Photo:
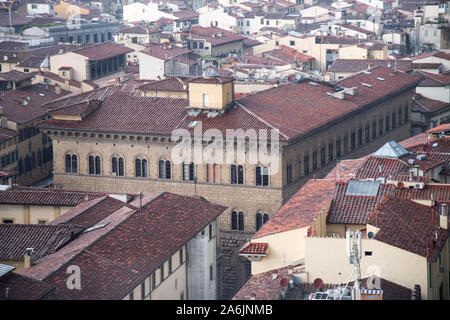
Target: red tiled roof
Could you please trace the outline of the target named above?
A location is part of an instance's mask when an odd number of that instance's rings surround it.
[[[71,105],[65,106],[48,112],[52,115],[77,116],[80,116],[82,119],[101,105],[101,101],[96,99],[91,99],[93,100],[88,100]]]
[[[18,133],[16,131],[9,129],[4,128],[0,128],[0,141],[7,141],[12,138],[18,135]]]
[[[230,32],[219,28],[213,27],[207,27],[193,26],[191,30],[192,39],[203,39],[211,43],[212,46],[217,46],[238,41],[242,41],[246,38],[233,32]]]
[[[376,196],[350,196],[346,194],[348,183],[342,182],[338,182],[336,186],[335,193],[327,218],[327,224],[366,224],[369,213],[373,211],[379,201],[387,194],[392,194],[396,186],[389,184],[380,184],[379,189]]]
[[[425,113],[434,112],[441,110],[445,108],[450,107],[450,103],[445,102],[437,100],[430,99],[422,96],[423,95],[416,94],[418,95],[413,96],[413,100],[411,104],[411,111],[413,111]]]
[[[96,61],[105,59],[113,57],[131,52],[135,51],[134,50],[123,45],[117,43],[111,42],[106,42],[97,44],[84,48],[71,51],[78,54],[88,58]]]
[[[11,204],[44,205],[72,206],[76,206],[86,200],[86,198],[99,198],[105,194],[100,193],[57,189],[37,188],[30,189],[26,188],[23,189],[10,189],[6,191],[0,191],[0,204]]]
[[[33,248],[35,260],[50,254],[51,254],[59,249],[73,237],[74,228],[70,226],[34,225],[30,224],[0,224],[0,260],[23,260],[27,248]]]
[[[139,52],[164,60],[169,60],[176,57],[185,55],[193,51],[189,49],[176,46],[170,46],[163,44],[149,44],[147,48],[144,50]]]
[[[329,66],[328,72],[348,72],[355,73],[375,67],[379,66],[386,67],[394,68],[395,66],[400,67],[406,65],[410,65],[412,61],[404,60],[393,60],[371,59],[336,59],[330,67]]]
[[[422,80],[419,85],[421,87],[429,87],[442,86],[446,86],[450,84],[450,73],[446,74],[436,74],[423,71],[418,71],[415,73],[417,73],[425,77],[426,78]]]
[[[273,270],[253,275],[248,280],[239,290],[233,297],[232,300],[249,300],[253,299],[258,300],[275,300],[279,299],[280,294],[282,290],[281,279],[286,278],[289,282],[293,277],[293,271],[291,266]],[[272,278],[275,273],[278,276],[274,279]]]
[[[267,253],[269,244],[267,243],[263,243],[249,242],[238,252],[241,254],[246,254],[253,255],[251,254],[262,255],[266,255]]]
[[[374,239],[411,252],[427,258],[431,261],[435,261],[448,237],[448,230],[439,228],[439,218],[438,214],[434,213],[434,221],[431,207],[419,204],[413,201],[392,196],[386,196],[378,205],[375,211],[372,213],[368,223],[379,229],[374,238]],[[433,248],[432,240],[436,240],[435,248]],[[437,232],[437,239],[434,237]]]
[[[36,84],[30,86],[14,90],[7,91],[0,94],[1,102],[5,116],[10,120],[22,124],[34,120],[45,115],[46,111],[40,106],[62,96],[68,92],[62,89],[60,95],[56,94],[54,88],[50,86],[46,86],[42,84]],[[26,100],[26,106],[23,102]],[[30,96],[30,100],[26,99]]]
[[[253,235],[252,240],[276,233],[283,232],[295,229],[306,227],[311,225],[319,215],[323,211],[328,208],[333,198],[333,192],[335,188],[335,180],[310,180],[295,194]]]
[[[188,90],[188,84],[189,82],[187,78],[179,77],[168,77],[168,78],[158,81],[154,81],[143,85],[138,88],[141,90],[157,90],[168,91],[187,92]]]
[[[41,126],[51,128],[86,129],[104,131],[170,134],[177,128],[193,130],[188,124],[193,121],[202,121],[203,129],[215,128],[225,133],[227,129],[279,129],[282,141],[299,137],[326,125],[350,117],[353,112],[358,112],[365,106],[389,95],[412,89],[418,81],[419,77],[401,73],[390,76],[391,70],[384,68],[375,68],[370,75],[361,74],[350,77],[337,84],[347,87],[357,87],[357,94],[353,96],[346,94],[343,101],[327,94],[335,92],[335,86],[319,83],[315,87],[306,80],[273,88],[240,98],[223,115],[209,118],[203,113],[195,117],[187,115],[188,99],[182,99],[143,97],[134,96],[130,100],[130,93],[124,93],[118,87],[95,90],[88,94],[81,94],[68,99],[45,105],[46,109],[64,106],[95,97],[103,101],[102,105],[81,121],[65,121],[52,119],[44,122]],[[219,83],[233,80],[230,78],[199,77],[190,81]],[[361,82],[373,84],[372,88],[362,87]],[[382,76],[386,77],[385,82],[376,79]]]
[[[47,283],[56,287],[55,295],[57,299],[75,299],[79,300],[94,299],[121,299],[146,278],[173,254],[181,248],[199,232],[220,215],[227,208],[212,203],[200,198],[196,198],[166,193],[162,193],[136,211],[119,213],[120,209],[99,222],[103,224],[113,219],[113,221],[101,228],[84,233],[53,255],[47,256],[35,265],[21,272],[36,279],[42,279]],[[69,290],[66,285],[67,275],[65,265],[79,265],[82,275],[84,284],[80,290]]]
[[[346,159],[339,161],[337,165],[327,174],[326,179],[334,179],[340,181],[346,181],[355,178],[358,169],[363,165],[366,160],[368,156],[357,159]]]
[[[427,133],[438,133],[442,131],[449,131],[450,129],[450,123],[445,123],[447,124],[442,124],[436,127],[432,128],[428,130],[427,129]],[[444,140],[442,141],[446,141],[448,140]]]
[[[407,149],[418,145],[424,144],[428,142],[428,136],[426,133],[422,133],[417,135],[406,139],[398,143],[402,146]]]
[[[213,77],[201,76],[202,77],[197,77],[190,79],[189,78],[189,83],[198,83],[217,84],[221,84],[231,82],[235,80],[233,77],[223,77],[217,76]]]
[[[25,80],[30,79],[36,74],[32,73],[26,73],[15,70],[11,70],[11,71],[0,73],[0,80],[7,81],[11,81],[16,82]]]
[[[431,200],[432,198],[437,201],[450,201],[450,185],[426,184],[424,188],[425,189],[396,188],[395,195],[400,198],[412,200]]]
[[[86,228],[92,227],[111,214],[123,207],[128,207],[131,209],[135,209],[135,208],[119,200],[106,196],[89,201],[87,201],[82,203],[51,222],[50,225],[74,225]]]
[[[0,278],[0,301],[5,300],[36,300],[45,299],[52,293],[55,288],[52,286],[45,283],[19,274],[14,272],[12,272]],[[8,297],[6,297],[6,292],[8,292]]]

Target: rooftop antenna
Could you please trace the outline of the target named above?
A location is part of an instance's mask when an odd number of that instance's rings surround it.
[[[362,238],[360,230],[354,231],[346,230],[346,253],[349,258],[349,262],[353,265],[353,271],[356,277],[352,291],[352,300],[361,300],[361,276],[360,263],[362,248]]]

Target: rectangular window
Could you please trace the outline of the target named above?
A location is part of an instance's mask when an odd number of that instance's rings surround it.
[[[357,133],[353,132],[351,134],[351,150],[354,150],[356,147],[356,134]]]
[[[203,49],[204,47],[204,43],[203,42],[199,42],[199,49]]]
[[[209,105],[209,95],[207,94],[203,94],[203,107],[208,107]]]
[[[164,262],[160,267],[160,282],[163,282],[164,278]]]
[[[344,138],[344,155],[347,151],[348,153],[348,135],[345,135]]]
[[[172,272],[172,257],[170,257],[168,261],[168,268],[169,276]]]
[[[379,124],[378,129],[380,137],[383,133],[383,119],[379,119]]]
[[[314,170],[318,169],[317,168],[317,150],[313,152],[312,159],[313,164],[312,162],[313,171]]]
[[[141,285],[141,300],[144,300],[145,298],[145,280]]]
[[[182,265],[184,263],[183,252],[183,248],[181,248],[179,252],[180,265]]]
[[[309,174],[309,155],[305,155],[307,156],[304,156],[304,174],[305,176]]]
[[[341,155],[341,141],[339,138],[336,142],[336,158],[339,158]]]
[[[212,240],[213,238],[213,227],[211,223],[209,226],[209,240]]]
[[[326,160],[325,147],[322,147],[320,151],[320,158],[321,158],[320,160],[321,166],[324,166],[326,162]]]
[[[389,122],[390,118],[389,115],[386,115],[385,120],[385,131],[388,132],[389,132],[390,128],[390,124]]]
[[[392,129],[395,129],[397,125],[396,120],[397,120],[397,116],[396,112],[393,112],[392,115]]]
[[[192,48],[195,49],[197,49],[198,45],[197,46],[197,42],[194,41],[192,44]]]
[[[377,121],[375,121],[377,120],[373,121],[372,126],[372,139],[375,139],[377,134]]]
[[[154,272],[151,276],[151,290],[154,290],[156,287],[156,277]]]
[[[213,265],[210,265],[210,281],[213,281],[214,279],[213,269]]]
[[[333,160],[333,143],[329,143],[328,148],[328,160],[331,161]]]
[[[2,223],[5,224],[12,224],[15,222],[11,219],[2,219]]]
[[[404,109],[404,121],[405,123],[408,122],[408,106],[405,106]],[[450,41],[450,38],[449,39]]]
[[[365,129],[365,139],[366,137],[365,141],[367,144],[370,140],[370,127],[368,124]]]
[[[363,137],[363,129],[361,128],[359,129],[358,130],[358,146],[361,146],[362,145]]]

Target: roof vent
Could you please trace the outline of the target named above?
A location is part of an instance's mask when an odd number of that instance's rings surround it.
[[[424,160],[428,157],[424,154],[420,154],[418,155],[417,155],[416,159],[420,161]]]
[[[415,160],[413,159],[408,159],[408,163],[412,165],[414,164]]]
[[[384,81],[386,79],[379,77],[377,77],[377,80]]]
[[[192,127],[191,128],[195,126],[197,123],[197,121],[192,121],[188,123],[188,127]]]
[[[365,83],[361,83],[362,86],[371,87],[372,87],[372,85]]]
[[[366,70],[362,72],[365,74],[369,74],[367,75],[373,74],[369,71]]]
[[[316,87],[320,85],[319,84],[315,82],[314,82],[310,81],[312,82],[308,82],[308,84]]]
[[[344,91],[341,91],[333,93],[327,92],[328,95],[335,97],[333,98],[337,98],[341,100],[343,100],[345,98],[345,94]]]

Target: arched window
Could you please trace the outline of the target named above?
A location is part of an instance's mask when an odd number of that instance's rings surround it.
[[[77,156],[74,154],[66,154],[65,161],[66,159],[66,173],[77,173]]]
[[[244,229],[244,216],[243,212],[239,211],[233,210],[231,214],[231,229],[234,230],[239,230],[243,231]]]
[[[244,173],[243,166],[241,165],[231,165],[231,184],[243,184],[243,177]]]
[[[96,156],[95,159],[95,173],[96,175],[100,175],[101,173],[101,160],[99,156]]]
[[[95,172],[95,165],[94,156],[89,156],[89,174],[94,174]]]
[[[171,179],[171,165],[170,161],[166,160],[160,160],[159,163],[159,178],[162,179]]]
[[[268,176],[269,178],[268,172],[268,168],[266,167],[257,166],[256,169],[256,185],[259,186],[268,186],[268,180],[269,182]]]
[[[101,160],[99,156],[95,156],[95,157],[91,155],[90,157],[89,155],[89,174],[93,174],[100,175],[101,173]]]
[[[189,181],[193,181],[194,179],[194,163],[192,162],[190,163],[183,163],[183,180]]]
[[[122,157],[114,156],[112,159],[112,171],[113,175],[118,176],[124,176],[124,160]]]
[[[147,177],[147,160],[145,159],[140,158],[136,158],[135,163],[135,176],[138,177]]]
[[[269,215],[266,213],[257,212],[256,217],[256,231],[258,231],[269,219]]]

